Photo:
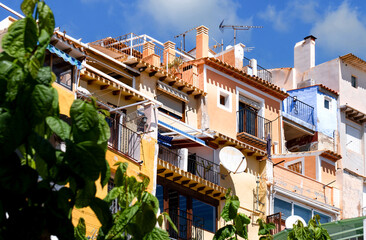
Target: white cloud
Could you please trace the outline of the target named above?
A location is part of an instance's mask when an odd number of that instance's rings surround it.
[[[310,23],[317,20],[319,16],[316,10],[318,3],[312,0],[308,1],[300,0],[294,0],[292,1],[288,1],[286,6],[282,9],[278,9],[272,5],[268,5],[265,11],[259,12],[258,15],[261,19],[271,22],[273,24],[273,28],[278,31],[283,32],[290,30],[290,29],[297,19],[305,23]]]
[[[366,47],[365,41],[366,37],[366,25],[362,22],[360,14],[357,10],[357,8],[352,8],[345,0],[336,10],[328,10],[324,17],[321,21],[317,21],[310,32],[318,38],[317,45],[330,54],[342,54],[350,52],[356,53],[359,52],[366,53]]]

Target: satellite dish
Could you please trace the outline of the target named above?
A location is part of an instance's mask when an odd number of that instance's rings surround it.
[[[233,147],[227,146],[229,147],[225,147],[220,150],[219,157],[220,161],[225,168],[229,171],[235,173],[240,173],[246,170],[247,164],[245,157],[241,151]]]
[[[294,224],[297,224],[298,221],[301,221],[302,222],[304,226],[308,226],[307,225],[305,221],[302,217],[295,215],[291,215],[293,216],[288,217],[285,222],[286,229],[292,229]]]

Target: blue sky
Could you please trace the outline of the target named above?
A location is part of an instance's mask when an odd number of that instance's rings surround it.
[[[366,1],[359,0],[254,0],[133,0],[49,0],[47,2],[54,12],[57,26],[75,38],[82,38],[82,42],[89,42],[109,36],[116,37],[132,32],[138,34],[147,34],[163,42],[170,40],[175,41],[180,47],[180,39],[174,39],[174,36],[192,28],[202,25],[209,26],[210,46],[216,44],[215,40],[219,41],[223,40],[225,46],[233,43],[233,30],[225,29],[224,34],[220,32],[218,27],[221,21],[225,18],[225,24],[236,25],[260,25],[264,28],[237,32],[237,42],[242,42],[248,47],[255,47],[251,51],[244,54],[249,58],[256,58],[259,64],[265,68],[286,67],[293,67],[293,48],[296,42],[311,34],[318,38],[316,42],[316,65],[351,52],[362,59],[366,59]],[[20,0],[0,0],[6,5],[20,12]],[[186,41],[187,50],[194,47],[195,30],[187,34]],[[0,18],[2,19],[10,14],[6,11],[0,8]]]

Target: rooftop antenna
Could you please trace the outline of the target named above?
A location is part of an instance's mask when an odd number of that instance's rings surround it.
[[[185,46],[185,37],[187,33],[191,31],[196,29],[196,27],[191,29],[190,29],[182,33],[175,36],[173,37],[175,38],[179,38],[181,35],[183,38],[183,51],[186,51]],[[182,49],[182,40],[181,42],[181,51]]]
[[[219,26],[220,31],[223,33],[225,27],[226,28],[232,28],[234,31],[234,45],[236,45],[236,31],[239,30],[248,30],[252,28],[263,28],[263,26],[253,26],[243,25],[245,26],[239,25],[224,25],[224,21],[223,19]]]
[[[224,43],[223,45],[223,39],[222,39],[220,44],[216,39],[212,38],[216,43],[217,44],[213,45],[214,50],[215,49],[221,47],[221,51],[223,51],[223,47]]]

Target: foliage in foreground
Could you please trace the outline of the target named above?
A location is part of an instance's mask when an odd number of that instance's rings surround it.
[[[105,154],[110,133],[109,127],[105,120],[105,115],[98,110],[95,103],[89,103],[76,99],[70,108],[71,125],[60,119],[58,97],[57,92],[51,85],[55,78],[50,67],[44,67],[45,51],[53,34],[55,22],[52,11],[43,1],[35,0],[25,0],[20,7],[26,17],[13,23],[2,40],[2,46],[5,52],[0,53],[0,190],[0,239],[49,239],[51,235],[56,235],[60,239],[74,239],[74,229],[71,219],[71,212],[74,207],[80,208],[90,206],[106,228],[112,226],[113,220],[108,204],[101,199],[95,197],[96,189],[96,180],[101,179],[100,183],[103,187],[110,178],[109,166],[105,159]],[[62,151],[56,147],[58,142],[65,142],[67,151]]]
[[[238,211],[240,204],[238,197],[234,195],[230,195],[231,189],[226,193],[226,200],[225,205],[221,213],[221,217],[227,222],[232,222],[232,224],[227,224],[223,227],[218,230],[215,234],[213,240],[238,239],[238,235],[243,238],[248,239],[248,234],[247,227],[250,222],[250,218],[242,213],[238,213]]]
[[[157,222],[161,228],[164,221],[168,221],[173,230],[178,231],[167,213],[163,213],[157,218],[156,216],[159,209],[159,203],[157,198],[149,192],[145,191],[149,183],[149,179],[145,176],[140,183],[134,176],[127,176],[127,163],[117,163],[118,167],[114,179],[115,187],[109,192],[104,201],[110,205],[117,200],[118,210],[113,216],[113,223],[111,227],[107,229],[102,227],[99,231],[98,236],[98,240],[113,239],[117,239],[121,240],[128,239],[137,240],[141,239],[146,240],[169,240],[169,234],[160,228],[156,227]],[[75,230],[75,236],[77,240],[86,240],[85,233],[85,224],[82,218]]]
[[[275,227],[274,223],[265,223],[261,218],[257,219],[257,224],[258,222],[259,226],[258,236],[260,236],[259,240],[272,240],[273,238],[270,231],[273,229],[275,229]]]
[[[290,240],[331,240],[331,239],[326,229],[322,227],[320,221],[320,217],[319,215],[315,215],[312,219],[309,220],[308,226],[305,227],[301,221],[297,221],[297,223],[293,225],[293,229],[288,233],[288,235],[287,239]]]

